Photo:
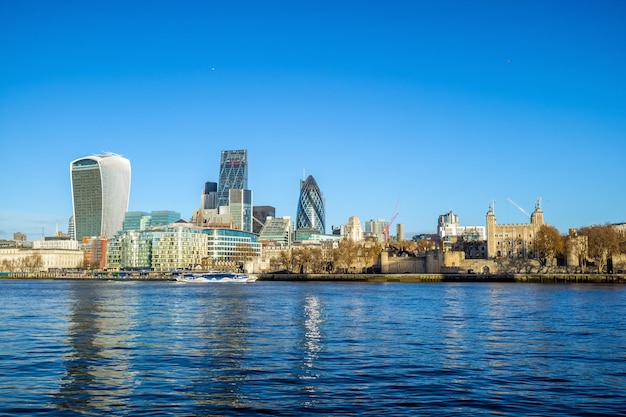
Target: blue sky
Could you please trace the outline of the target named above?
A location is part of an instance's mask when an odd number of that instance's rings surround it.
[[[396,222],[403,223],[407,233],[435,231],[438,215],[454,210],[463,225],[484,225],[489,202],[494,199],[498,223],[525,223],[529,219],[506,199],[511,199],[530,212],[540,196],[546,220],[565,234],[570,227],[626,221],[626,172],[626,2],[618,1],[385,1],[249,2],[173,1],[0,1],[0,240],[20,230],[32,240],[54,233],[56,223],[63,232],[72,213],[69,164],[75,158],[109,150],[129,158],[133,168],[129,211],[176,210],[188,219],[200,203],[200,193],[205,181],[217,181],[221,149],[248,149],[249,181],[256,205],[273,205],[278,216],[295,216],[301,177],[313,175],[325,196],[327,231],[356,215],[362,220],[390,218],[399,200]]]

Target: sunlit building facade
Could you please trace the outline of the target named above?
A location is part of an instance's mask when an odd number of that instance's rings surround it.
[[[203,233],[208,236],[208,257],[214,260],[229,261],[244,257],[260,257],[262,252],[262,245],[258,240],[258,236],[253,233],[240,230],[214,228],[216,229],[203,229]]]
[[[343,234],[346,238],[355,242],[360,242],[363,238],[363,231],[361,225],[360,219],[356,216],[351,216],[348,220],[348,222],[345,226],[343,230]]]
[[[293,224],[291,216],[286,216],[279,218],[267,217],[264,225],[260,232],[259,240],[268,242],[272,242],[282,247],[289,247],[293,239]]]
[[[168,272],[181,269],[196,269],[207,265],[207,260],[213,261],[232,262],[244,259],[248,260],[261,256],[262,249],[258,239],[257,235],[245,231],[226,228],[211,228],[199,227],[185,221],[179,221],[166,226],[160,226],[141,231],[137,230],[121,231],[109,241],[107,256],[107,268],[111,270],[150,270],[158,272]]]
[[[80,158],[70,162],[70,173],[72,196],[75,240],[82,241],[82,237],[103,236],[112,236],[123,228],[124,216],[128,208],[131,176],[131,168],[129,160],[117,154],[108,153]]]

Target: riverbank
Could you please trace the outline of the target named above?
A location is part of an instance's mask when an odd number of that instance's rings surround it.
[[[409,283],[458,282],[506,282],[529,283],[593,283],[626,284],[626,274],[620,274],[258,274],[258,281],[323,282],[362,282],[383,283],[400,282]],[[79,280],[153,281],[172,281],[176,279],[171,275],[162,275],[150,273],[140,276],[121,277],[117,276],[102,276],[76,275],[60,276],[53,273],[12,273],[7,276],[0,277],[0,279]]]
[[[622,274],[331,274],[261,274],[258,279],[262,281],[301,281],[306,282],[321,281],[366,282],[443,282],[509,282],[532,283],[601,283],[626,284],[626,275]]]

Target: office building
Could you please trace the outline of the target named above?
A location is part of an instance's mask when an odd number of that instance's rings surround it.
[[[149,213],[140,211],[135,211],[133,212],[126,212],[124,217],[123,228],[124,231],[135,230],[145,230],[150,224],[150,217]]]
[[[282,247],[289,247],[293,239],[293,224],[291,216],[286,216],[279,218],[267,217],[265,223],[259,235],[259,240],[267,242],[272,242]]]
[[[385,230],[387,230],[389,224],[386,220],[382,219],[376,220],[371,219],[371,220],[365,222],[364,237],[375,238],[379,242],[385,242]]]
[[[203,191],[201,195],[201,201],[200,208],[201,210],[214,209],[218,208],[217,197],[218,195],[217,190],[218,184],[214,182],[206,182]]]
[[[83,237],[102,236],[112,236],[123,228],[124,216],[128,208],[131,174],[130,160],[116,154],[108,153],[79,158],[70,163],[70,170],[75,237],[77,241],[82,241]]]
[[[68,224],[68,235],[70,239],[75,240],[76,240],[75,226],[74,217],[72,216],[70,216]]]
[[[313,176],[309,175],[306,179],[301,181],[301,187],[299,200],[297,209],[296,230],[301,229],[312,229],[317,230],[319,234],[325,234],[325,203],[324,198]]]
[[[138,211],[139,212],[129,212],[125,213],[123,228],[124,231],[133,230],[144,230],[151,227],[160,226],[165,226],[175,222],[176,222],[182,218],[179,212],[165,210],[161,211],[153,211],[150,213]]]
[[[363,231],[361,225],[360,219],[356,216],[351,216],[348,220],[348,224],[344,227],[343,234],[345,238],[356,242],[363,240]]]
[[[221,156],[217,202],[217,206],[227,206],[229,203],[229,189],[248,189],[248,169],[247,150],[226,150],[221,152]]]
[[[253,233],[259,234],[266,223],[267,219],[271,217],[272,218],[276,218],[275,212],[275,208],[271,206],[253,206]]]
[[[236,189],[230,189],[229,194],[229,210],[236,228],[246,232],[252,232],[252,190]]]

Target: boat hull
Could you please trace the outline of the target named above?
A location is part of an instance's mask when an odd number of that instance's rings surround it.
[[[178,276],[176,280],[180,282],[195,283],[245,283],[257,281],[257,276],[238,273],[210,272],[212,273],[200,273],[186,274]]]

